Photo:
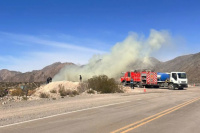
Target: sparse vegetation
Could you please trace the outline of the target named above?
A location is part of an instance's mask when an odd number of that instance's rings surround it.
[[[78,84],[80,85],[77,87],[78,92],[81,93],[82,93],[88,90],[88,83],[86,82],[82,82]]]
[[[28,99],[28,97],[24,97],[23,95],[22,99],[27,101]]]
[[[20,88],[18,88],[14,90],[11,92],[12,97],[13,96],[24,96],[24,93],[22,89]]]
[[[67,94],[67,92],[64,88],[64,86],[60,85],[59,86],[59,90],[60,96],[66,96]]]
[[[78,95],[79,95],[78,91],[74,90],[72,90],[66,89],[68,90],[63,89],[59,89],[60,96],[67,96],[67,95],[71,97]]]
[[[97,92],[104,93],[114,93],[118,92],[119,93],[123,91],[121,90],[120,90],[117,83],[114,78],[108,78],[108,76],[104,75],[98,75],[100,76],[95,76],[92,78],[88,79],[88,88],[90,88],[97,91]]]
[[[33,90],[29,90],[28,92],[28,96],[34,95],[33,94],[37,91],[35,89]]]
[[[45,93],[40,93],[40,96],[38,97],[43,98],[49,98],[49,95]]]
[[[64,86],[60,85],[59,86],[59,92],[61,97],[67,96],[67,95],[71,97],[76,96],[74,95],[79,95],[79,92],[75,90],[68,90],[70,89],[65,90]]]
[[[95,94],[95,91],[92,89],[90,89],[86,91],[88,92],[86,93],[91,94]]]
[[[56,100],[55,96],[54,98],[53,96],[52,100]]]
[[[0,88],[0,97],[2,97],[6,95],[7,95],[7,93],[4,88]]]
[[[0,97],[2,97],[8,94],[8,90],[9,91],[11,96],[30,96],[35,93],[36,86],[37,87],[38,87],[43,83],[41,82],[31,82],[33,83],[27,82],[0,82]],[[22,88],[23,85],[23,90]]]
[[[49,92],[53,93],[57,93],[58,92],[54,89]]]
[[[74,96],[79,95],[78,91],[74,90],[72,92],[73,97]]]

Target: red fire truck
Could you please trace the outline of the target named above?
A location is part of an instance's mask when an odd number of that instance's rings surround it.
[[[134,86],[140,87],[144,87],[145,85],[145,87],[152,86],[157,86],[157,73],[155,72],[150,71],[152,70],[134,70],[136,71],[131,71],[125,72],[123,77],[121,77],[121,84],[122,82],[125,86],[126,85],[130,84],[131,79],[133,79]]]

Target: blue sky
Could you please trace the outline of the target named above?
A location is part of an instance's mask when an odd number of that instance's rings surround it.
[[[95,54],[101,54],[108,53],[115,44],[124,40],[131,31],[148,37],[149,33],[151,29],[160,30],[166,30],[170,33],[172,37],[177,39],[176,50],[170,53],[166,52],[166,56],[159,57],[159,52],[153,56],[163,61],[168,60],[180,55],[200,52],[200,1],[196,0],[129,0],[45,0],[0,0],[0,69],[7,69],[25,72],[40,69],[49,64],[60,61],[63,62],[73,62],[79,64],[85,64]]]

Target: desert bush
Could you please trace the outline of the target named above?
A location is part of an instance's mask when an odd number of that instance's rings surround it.
[[[90,89],[86,91],[88,92],[86,93],[91,94],[95,94],[95,91],[92,89]]]
[[[0,97],[2,97],[6,95],[6,92],[4,88],[0,88]]]
[[[49,95],[45,93],[40,93],[40,96],[38,97],[43,98],[49,98]]]
[[[60,88],[59,90],[60,96],[65,96],[69,93],[63,88]]]
[[[63,90],[66,88],[61,84],[58,85],[60,91],[60,89]]]
[[[57,93],[58,92],[54,89],[49,92],[53,93]]]
[[[73,96],[79,95],[79,92],[75,90],[73,90],[72,93]]]
[[[77,91],[80,93],[82,93],[88,90],[88,83],[86,82],[82,82],[78,84],[80,85],[77,87]]]
[[[88,79],[88,88],[90,88],[97,91],[97,92],[104,93],[111,93],[122,92],[119,88],[117,83],[114,78],[108,78],[108,76],[104,75],[98,75],[100,76],[95,76],[92,78]]]
[[[13,96],[23,96],[24,94],[23,90],[20,88],[16,88],[18,89],[13,90],[11,94]]]
[[[22,96],[23,100],[28,100],[28,97],[23,96],[23,98]]]
[[[52,100],[56,100],[55,96],[54,98],[53,96]]]
[[[66,95],[73,97],[71,96],[79,95],[79,92],[75,90],[73,90],[73,91],[69,89],[65,90],[64,86],[60,85],[59,86],[59,90],[58,90],[60,94],[61,97],[66,96],[68,96]]]
[[[78,95],[79,95],[78,91],[74,90],[73,91],[68,89],[67,90],[63,89],[59,89],[60,96],[67,96],[67,95],[71,97]]]
[[[33,90],[28,90],[28,96],[34,95],[33,94],[37,91],[35,89]]]
[[[67,95],[68,93],[65,89],[63,85],[59,85],[59,90],[58,90],[60,94],[61,97],[62,95],[62,97]]]

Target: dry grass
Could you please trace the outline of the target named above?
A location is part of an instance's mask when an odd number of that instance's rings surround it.
[[[37,91],[35,89],[33,90],[28,90],[28,96],[34,95],[33,94]]]
[[[23,96],[24,94],[23,90],[20,88],[16,88],[18,89],[13,90],[11,94],[13,96]]]
[[[49,95],[45,93],[40,93],[40,96],[38,97],[43,98],[49,98]]]
[[[58,92],[54,89],[49,92],[53,93],[57,93]]]

